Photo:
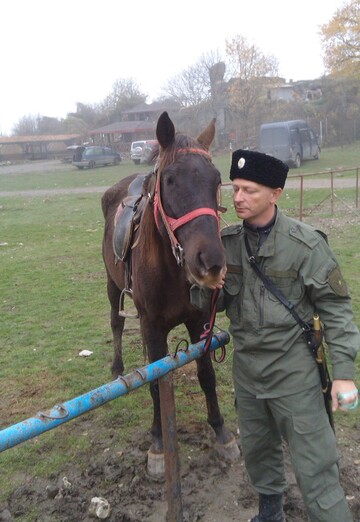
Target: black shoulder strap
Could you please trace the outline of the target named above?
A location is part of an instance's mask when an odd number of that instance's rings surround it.
[[[256,262],[255,256],[252,254],[249,243],[247,235],[245,233],[245,244],[248,256],[248,260],[251,266],[263,282],[266,288],[285,306],[303,330],[305,332],[309,331],[310,327],[307,323],[302,320],[295,310],[293,303],[287,300],[280,290],[280,289],[275,286],[272,280],[265,275],[261,270],[260,266]]]

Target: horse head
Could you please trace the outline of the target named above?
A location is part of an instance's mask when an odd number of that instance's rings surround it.
[[[178,264],[184,266],[188,282],[213,287],[223,278],[225,271],[225,253],[219,233],[218,200],[221,183],[220,173],[212,162],[209,148],[215,136],[215,119],[213,119],[203,132],[195,139],[190,138],[184,134],[175,132],[175,126],[165,111],[158,119],[156,134],[160,147],[157,165],[154,205],[155,218],[160,234],[168,236]]]

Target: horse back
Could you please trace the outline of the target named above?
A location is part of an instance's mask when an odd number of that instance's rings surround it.
[[[123,179],[116,183],[106,190],[101,199],[101,205],[103,214],[106,222],[109,219],[113,218],[120,203],[128,194],[128,188],[131,183],[139,174],[133,174]]]

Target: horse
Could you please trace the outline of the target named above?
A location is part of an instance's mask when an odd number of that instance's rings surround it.
[[[114,353],[112,364],[112,374],[115,379],[123,374],[122,337],[126,313],[121,313],[124,293],[130,293],[138,314],[143,344],[150,363],[168,355],[168,335],[172,329],[181,324],[185,325],[192,343],[198,343],[209,319],[209,314],[194,307],[190,301],[190,288],[193,283],[212,288],[223,278],[226,270],[225,252],[220,237],[218,210],[218,198],[221,185],[221,178],[211,159],[209,148],[215,136],[215,118],[195,140],[175,130],[175,126],[166,111],[157,119],[156,134],[159,145],[155,167],[148,175],[140,177],[137,173],[127,177],[106,190],[101,201],[105,222],[102,250],[107,276],[107,293],[111,308],[110,321],[113,335]],[[216,442],[215,446],[224,457],[234,461],[240,453],[234,437],[226,427],[218,405],[215,374],[209,352],[196,360],[198,380],[206,398],[208,422],[214,431]],[[148,472],[154,475],[163,473],[159,460],[164,459],[158,382],[154,381],[149,384],[153,403],[152,440],[148,455]],[[116,252],[114,246],[115,222],[120,221],[129,209],[125,202],[129,199],[134,202],[134,192],[136,201],[131,207],[142,207],[133,229],[130,250],[127,255]]]

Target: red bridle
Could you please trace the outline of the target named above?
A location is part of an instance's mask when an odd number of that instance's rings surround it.
[[[160,214],[170,240],[172,248],[172,251],[179,266],[183,266],[183,250],[174,233],[178,228],[202,215],[209,215],[213,216],[217,219],[219,228],[219,217],[217,211],[211,208],[205,207],[195,209],[178,218],[172,218],[166,214],[162,204],[160,189],[160,172],[157,173],[154,200],[154,216],[157,227],[159,230],[159,214]],[[178,149],[177,153],[192,153],[204,155],[211,160],[211,156],[206,150],[195,148],[186,148],[184,149]]]

